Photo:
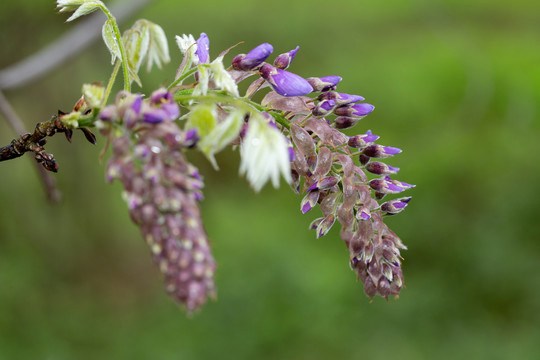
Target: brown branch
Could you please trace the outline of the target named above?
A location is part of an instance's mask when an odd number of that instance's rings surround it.
[[[47,154],[45,151],[43,146],[45,145],[47,136],[51,136],[59,132],[71,133],[71,130],[67,129],[61,120],[60,117],[55,115],[49,121],[38,123],[33,133],[26,133],[20,136],[19,139],[15,139],[8,145],[0,148],[0,161],[10,160],[21,156],[27,152],[33,152],[34,156],[38,163],[41,163],[45,169],[53,172],[57,172],[58,166],[52,154]]]
[[[0,111],[17,134],[21,134],[26,133],[23,124],[1,91],[0,92]],[[61,193],[57,190],[54,178],[41,166],[36,161],[34,163],[44,186],[47,197],[53,203],[59,202],[61,198]],[[10,152],[11,144],[6,147],[1,148],[0,152]]]

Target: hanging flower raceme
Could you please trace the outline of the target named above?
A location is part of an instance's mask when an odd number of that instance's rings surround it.
[[[312,222],[310,228],[315,229],[317,238],[326,235],[337,222],[341,224],[340,234],[349,249],[351,267],[364,284],[364,289],[369,298],[378,295],[386,298],[390,295],[397,295],[403,286],[400,250],[406,249],[401,240],[383,223],[383,216],[393,215],[403,211],[412,197],[402,197],[379,204],[380,200],[387,195],[397,194],[415,186],[389,178],[400,170],[380,161],[399,154],[401,149],[374,143],[380,138],[370,131],[354,136],[347,136],[339,130],[353,127],[374,110],[374,106],[365,102],[363,96],[336,92],[337,86],[343,79],[336,75],[305,78],[285,70],[297,54],[298,48],[278,56],[272,65],[263,62],[268,56],[260,48],[269,48],[269,44],[262,44],[249,54],[259,54],[255,66],[243,66],[247,56],[239,55],[233,61],[236,81],[242,81],[255,73],[261,75],[248,88],[247,97],[268,86],[273,90],[264,97],[262,104],[278,121],[280,130],[292,141],[294,156],[289,157],[293,190],[305,193],[299,208],[304,214],[313,210],[318,203],[323,215]],[[254,159],[241,165],[253,181],[257,181],[257,175],[264,174],[267,168]]]
[[[149,99],[144,99],[139,95],[120,93],[115,103],[101,113],[103,131],[114,131],[121,123],[120,134],[113,139],[113,155],[107,166],[107,178],[111,181],[118,178],[124,188],[124,195],[132,219],[139,227],[150,248],[154,260],[165,278],[167,292],[185,306],[190,313],[205,303],[207,296],[215,297],[215,289],[213,277],[216,265],[210,250],[208,239],[203,226],[197,201],[202,199],[202,180],[196,168],[187,162],[182,150],[193,145],[196,140],[196,131],[183,131],[172,121],[179,117],[179,107],[172,99],[172,95],[164,89],[159,89],[152,94]]]

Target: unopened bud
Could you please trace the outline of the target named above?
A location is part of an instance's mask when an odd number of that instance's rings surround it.
[[[281,54],[277,56],[274,62],[274,65],[276,68],[285,69],[288,67],[294,58],[299,49],[299,45],[296,48],[286,53]]]
[[[396,214],[402,211],[408,204],[412,197],[402,197],[404,198],[400,198],[392,200],[386,202],[381,205],[381,210],[389,214]]]
[[[307,80],[313,88],[313,91],[319,92],[333,90],[335,89],[337,84],[342,80],[342,78],[338,76],[327,76],[325,77],[320,77],[322,78],[314,77],[308,78]]]

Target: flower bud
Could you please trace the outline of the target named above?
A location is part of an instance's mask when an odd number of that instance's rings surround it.
[[[364,154],[372,158],[385,158],[401,153],[402,151],[401,149],[394,147],[389,147],[376,144],[372,144],[372,145],[367,146],[363,151]]]
[[[294,58],[299,49],[299,45],[296,48],[286,53],[281,54],[277,56],[274,62],[274,65],[276,68],[285,69],[288,67]]]
[[[200,63],[208,63],[209,61],[209,40],[208,36],[204,33],[201,33],[200,37],[197,40],[197,47],[196,54],[198,58]]]
[[[165,88],[163,87],[158,89],[153,92],[152,93],[150,97],[150,103],[153,105],[159,105],[163,103],[169,103],[174,102],[172,94]]]
[[[359,221],[367,220],[371,219],[371,214],[368,208],[364,206],[363,206],[359,208],[356,213],[356,219]]]
[[[389,214],[396,214],[402,211],[408,204],[412,197],[402,197],[404,198],[400,198],[392,200],[386,202],[381,205],[381,210]]]
[[[233,68],[245,71],[254,69],[264,62],[273,51],[272,45],[268,43],[264,43],[251,50],[248,54],[243,56],[239,55],[233,59]]]
[[[99,115],[99,119],[105,122],[112,122],[116,120],[117,118],[116,110],[116,106],[114,105],[109,105],[100,110]]]
[[[374,190],[381,193],[386,194],[393,194],[401,192],[405,190],[404,188],[397,185],[390,181],[382,179],[374,179],[370,181],[369,181],[368,185]]]
[[[331,176],[330,177],[326,177],[314,183],[308,190],[309,191],[317,189],[320,190],[326,190],[331,188],[338,183],[339,179],[335,177]]]
[[[338,106],[345,105],[365,100],[365,98],[361,96],[357,95],[352,95],[344,93],[340,93],[333,91],[328,91],[323,93],[317,98],[320,100],[334,100]]]
[[[303,214],[305,214],[309,211],[316,205],[319,198],[319,191],[310,191],[303,199],[301,202],[301,210]]]
[[[352,105],[346,105],[338,107],[334,110],[334,113],[339,116],[360,117],[366,116],[374,110],[374,106],[370,104],[366,103],[359,103]]]
[[[333,90],[335,89],[337,84],[342,80],[342,78],[338,76],[328,76],[324,77],[320,77],[322,78],[314,77],[308,78],[307,80],[313,88],[313,91],[320,92],[326,91]]]
[[[324,116],[328,114],[333,110],[336,105],[335,101],[333,100],[323,100],[313,108],[312,113],[315,116]]]
[[[367,146],[371,143],[377,140],[380,137],[377,135],[373,135],[369,129],[366,133],[367,134],[358,135],[350,137],[348,141],[348,145],[354,148],[363,148]]]
[[[298,75],[284,70],[278,69],[269,64],[265,64],[260,68],[261,75],[272,87],[279,95],[286,96],[297,96],[306,95],[313,91],[312,87],[308,81]]]
[[[391,182],[391,183],[404,189],[414,188],[417,185],[414,185],[403,182],[396,180],[391,179],[389,176],[387,176],[383,179],[386,181]]]
[[[365,165],[370,161],[370,157],[367,156],[363,154],[360,154],[359,156],[359,160],[360,164]]]
[[[365,166],[366,170],[372,173],[377,175],[381,175],[396,174],[399,170],[399,168],[390,166],[384,163],[380,162],[370,162]]]
[[[335,217],[333,214],[329,214],[319,223],[316,230],[317,234],[317,238],[319,238],[327,234],[328,233],[335,222]]]
[[[338,116],[334,121],[334,123],[337,129],[346,129],[350,128],[354,126],[359,122],[360,118],[349,117],[343,116]]]

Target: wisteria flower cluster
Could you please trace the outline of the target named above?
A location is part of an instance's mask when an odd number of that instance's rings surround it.
[[[198,149],[217,170],[216,154],[228,146],[239,147],[241,162],[239,172],[244,175],[254,190],[258,191],[269,181],[277,188],[282,178],[302,197],[299,208],[304,215],[318,206],[322,214],[309,224],[318,238],[326,235],[337,222],[341,227],[339,233],[349,252],[349,265],[363,283],[365,293],[371,298],[378,295],[384,298],[399,294],[404,284],[400,251],[407,248],[383,221],[384,217],[399,213],[410,203],[411,197],[393,196],[415,186],[392,178],[400,170],[382,161],[402,152],[399,148],[378,144],[379,136],[367,130],[351,137],[342,131],[352,128],[375,109],[362,96],[338,92],[337,88],[342,78],[335,75],[304,78],[288,70],[299,51],[299,47],[276,56],[272,62],[267,61],[275,49],[266,42],[246,53],[234,56],[229,66],[224,59],[234,46],[212,59],[210,52],[210,39],[204,32],[196,39],[191,35],[176,36],[176,41],[182,57],[174,79],[170,85],[147,94],[131,91],[132,81],[142,86],[137,74],[142,63],[147,61],[147,68],[170,61],[167,39],[159,26],[147,20],[140,20],[121,35],[114,18],[102,2],[94,0],[57,0],[60,10],[73,12],[69,21],[100,9],[109,17],[103,28],[103,38],[116,67],[106,88],[95,84],[83,86],[83,106],[79,106],[70,113],[57,116],[63,132],[79,128],[96,126],[112,146],[112,155],[107,165],[107,179],[120,181],[124,189],[123,195],[133,221],[140,229],[165,280],[167,292],[191,312],[202,306],[208,297],[215,297],[214,275],[216,266],[200,214],[199,202],[203,200],[203,180],[196,167],[188,162],[185,153]],[[124,90],[116,95],[112,104],[107,105],[112,86],[121,68],[124,76]],[[247,90],[241,95],[237,84],[248,81]],[[252,100],[257,93],[263,93],[260,103]]]

